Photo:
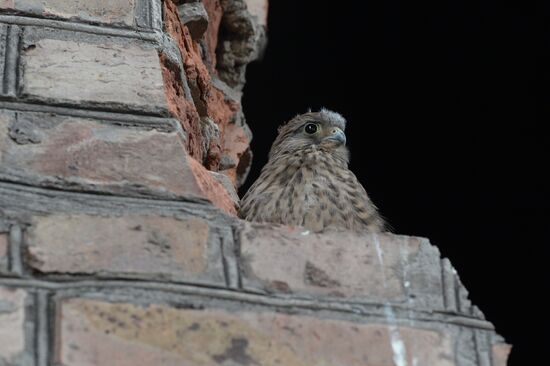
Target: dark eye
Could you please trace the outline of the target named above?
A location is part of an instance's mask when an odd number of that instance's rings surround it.
[[[312,134],[316,133],[318,128],[317,124],[313,123],[309,123],[305,125],[304,131],[308,134]]]

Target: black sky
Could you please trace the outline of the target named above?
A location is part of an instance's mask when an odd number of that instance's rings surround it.
[[[254,134],[253,149],[255,156],[252,171],[244,190],[253,182],[265,162],[278,125],[310,107],[314,109],[324,106],[342,113],[348,120],[347,136],[352,158],[351,167],[397,233],[428,237],[456,267],[474,302],[496,326],[498,332],[515,346],[510,361],[511,366],[532,364],[547,357],[549,323],[546,296],[549,291],[550,200],[549,165],[550,135],[543,131],[544,106],[548,104],[549,61],[544,55],[549,46],[549,6],[541,7],[518,1],[404,1],[386,0],[382,2],[301,0],[297,1],[271,0],[269,19],[269,44],[263,61],[249,66],[244,97],[244,109]]]

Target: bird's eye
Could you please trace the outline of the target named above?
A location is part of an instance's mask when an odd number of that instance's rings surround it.
[[[304,130],[307,134],[312,134],[316,133],[318,128],[317,124],[313,123],[309,123],[305,125]]]

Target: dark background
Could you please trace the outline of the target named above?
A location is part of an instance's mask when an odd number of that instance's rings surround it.
[[[514,346],[509,365],[545,364],[549,347],[548,296],[550,228],[550,192],[548,180],[550,137],[542,128],[543,105],[547,104],[550,63],[543,55],[548,46],[549,9],[522,2],[495,0],[462,1],[440,0],[434,1],[386,0],[372,4],[361,1],[271,0],[269,17],[269,44],[263,61],[249,66],[244,97],[244,109],[254,134],[252,146],[255,157],[249,178],[241,193],[255,180],[265,162],[278,125],[297,114],[323,106],[341,112],[348,120],[347,136],[351,154],[351,167],[397,233],[429,237],[454,264],[474,303],[479,306],[501,335]]]

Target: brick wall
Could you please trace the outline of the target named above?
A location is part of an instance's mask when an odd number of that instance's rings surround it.
[[[240,104],[246,65],[261,55],[265,42],[267,2],[263,0],[148,1],[144,0],[0,0],[0,270],[0,365],[373,365],[505,366],[509,348],[470,300],[454,269],[426,239],[396,235],[314,234],[300,229],[251,224],[235,218],[236,188],[246,177],[251,160],[250,135]]]

